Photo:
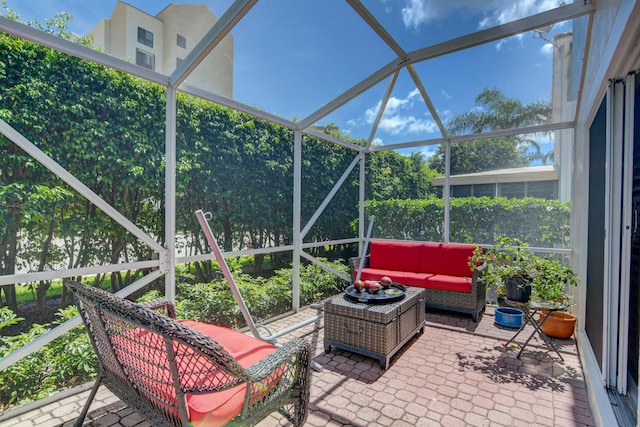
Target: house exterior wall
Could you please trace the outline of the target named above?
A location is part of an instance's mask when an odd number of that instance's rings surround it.
[[[164,27],[162,22],[140,10],[122,3],[118,3],[116,7],[124,7],[125,21],[124,26],[124,30],[121,34],[124,39],[125,45],[125,58],[130,59],[135,63],[136,54],[138,49],[153,54],[155,58],[156,70],[164,74],[164,70],[158,69],[158,65],[162,64],[164,59],[163,34]],[[140,27],[153,33],[153,47],[144,45],[138,42],[138,28]]]
[[[93,36],[93,45],[102,47],[105,51],[109,50],[109,39],[110,29],[109,20],[103,18],[94,28],[89,35]]]
[[[554,189],[546,197],[552,199],[558,198],[558,187],[559,169],[552,165],[545,165],[530,167],[503,169],[451,176],[449,180],[452,197],[458,197],[455,192],[462,187],[494,185],[493,197],[501,196],[501,187],[505,184],[513,184],[520,183],[525,184],[522,194],[514,197],[527,197],[527,187],[530,187],[533,194],[537,194],[541,189],[536,184],[541,182],[548,183],[552,183]],[[444,188],[445,183],[445,177],[434,177],[431,182],[431,186]],[[567,169],[571,170],[571,165],[567,165]],[[541,197],[538,195],[531,197]]]
[[[604,2],[597,2],[588,47],[588,61],[584,66],[584,80],[576,124],[573,170],[572,208],[573,264],[574,270],[579,274],[581,281],[575,301],[578,318],[578,342],[589,392],[590,405],[597,425],[618,425],[606,391],[602,369],[594,356],[593,348],[584,330],[585,320],[587,276],[588,235],[589,179],[589,129],[594,116],[603,99],[609,79],[623,77],[629,70],[629,58],[637,42],[640,7],[635,1],[621,0],[613,0]],[[622,230],[606,229],[608,237]],[[574,63],[574,75],[583,63]],[[580,25],[575,29],[578,37],[582,36]],[[611,263],[621,263],[620,259],[612,259]],[[583,28],[586,33],[587,25],[583,21]],[[605,286],[612,286],[605,281]],[[608,324],[605,317],[603,323]],[[611,338],[605,336],[605,341]]]
[[[135,63],[138,50],[154,56],[154,71],[169,76],[175,71],[178,61],[184,60],[202,38],[218,20],[206,5],[186,4],[171,4],[154,16],[125,3],[118,1],[110,18],[101,20],[89,33],[94,39],[94,47],[102,49],[113,56]],[[221,42],[199,65],[186,79],[186,83],[228,98],[232,98],[233,76],[233,38],[228,34]],[[153,33],[153,46],[148,46],[138,41],[138,26]],[[186,40],[186,48],[178,46],[177,41],[178,34]]]
[[[572,91],[573,87],[571,83],[572,69],[573,35],[568,33],[558,35],[554,39],[554,60],[552,84],[552,114],[553,122],[561,122],[572,121],[575,117],[577,94]],[[554,164],[559,173],[558,180],[558,198],[564,202],[570,201],[571,196],[573,145],[574,131],[565,129],[554,132]]]

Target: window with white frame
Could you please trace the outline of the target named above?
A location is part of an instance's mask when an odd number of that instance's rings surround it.
[[[136,64],[151,70],[155,70],[155,57],[154,55],[139,49],[136,49]]]

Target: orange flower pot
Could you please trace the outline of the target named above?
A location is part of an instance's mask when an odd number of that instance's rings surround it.
[[[551,313],[551,314],[541,327],[542,331],[547,335],[554,338],[565,339],[569,339],[573,334],[575,329],[576,317],[570,313],[564,312],[556,311]],[[541,311],[539,314],[540,322],[546,316],[546,312]]]

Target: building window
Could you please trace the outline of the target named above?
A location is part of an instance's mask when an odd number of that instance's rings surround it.
[[[525,182],[517,182],[515,183],[504,183],[500,184],[500,196],[508,198],[521,198],[525,197]]]
[[[485,196],[490,197],[495,197],[495,184],[474,184],[473,187],[473,196],[476,197],[481,197]]]
[[[153,47],[153,33],[144,29],[145,28],[138,27],[138,42],[147,46],[152,47]]]
[[[532,197],[550,199],[557,199],[557,191],[558,181],[537,181],[533,182],[527,182],[527,197]]]
[[[181,47],[186,49],[186,38],[183,36],[179,34],[177,36],[177,46]]]
[[[472,189],[471,185],[454,185],[456,186],[451,186],[451,196],[454,197],[470,197],[472,193]]]
[[[176,68],[178,68],[183,61],[183,59],[181,58],[176,58]]]
[[[136,64],[151,70],[155,70],[155,56],[139,49],[136,49]]]

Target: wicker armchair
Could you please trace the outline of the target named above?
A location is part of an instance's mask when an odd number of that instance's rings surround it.
[[[174,426],[253,425],[276,410],[283,414],[293,425],[300,426],[306,421],[309,397],[311,352],[309,343],[302,339],[295,339],[278,348],[268,343],[230,329],[198,322],[176,320],[174,307],[169,301],[161,300],[142,305],[133,303],[109,293],[77,282],[67,281],[66,285],[72,290],[100,363],[98,378],[75,425],[81,426],[99,386],[103,384],[120,399],[137,410],[154,426]]]

